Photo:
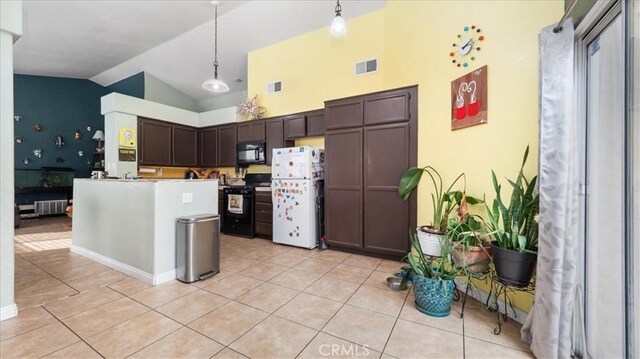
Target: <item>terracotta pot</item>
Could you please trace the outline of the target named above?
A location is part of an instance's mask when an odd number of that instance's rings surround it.
[[[470,246],[466,248],[463,244],[459,244],[454,250],[452,254],[453,256],[454,262],[458,267],[467,266],[471,273],[484,273],[488,272],[491,259],[491,247],[489,243],[482,247],[476,246]]]
[[[434,256],[438,257],[441,256],[441,245],[442,241],[448,240],[444,234],[441,234],[433,230],[428,226],[421,226],[417,228],[417,234],[420,245],[424,254],[430,256]]]

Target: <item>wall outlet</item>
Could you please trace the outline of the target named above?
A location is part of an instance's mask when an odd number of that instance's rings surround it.
[[[192,203],[193,201],[193,194],[191,193],[182,193],[182,203]]]

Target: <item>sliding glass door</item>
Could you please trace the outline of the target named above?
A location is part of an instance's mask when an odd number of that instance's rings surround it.
[[[581,296],[584,302],[584,346],[577,346],[579,352],[593,358],[607,358],[640,357],[640,1],[622,0],[617,2],[605,1],[594,6],[599,15],[591,18],[578,39],[578,64],[579,112],[583,121],[581,140],[583,144],[582,194],[583,244],[580,249],[583,270],[580,276]],[[576,332],[575,340],[581,343],[581,334]]]
[[[624,218],[624,88],[623,23],[620,13],[609,17],[586,40],[586,83],[587,87],[586,112],[586,221],[585,261],[585,311],[587,351],[592,358],[624,358],[624,314],[624,258],[623,254]]]

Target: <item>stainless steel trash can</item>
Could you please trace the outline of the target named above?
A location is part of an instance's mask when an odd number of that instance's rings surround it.
[[[197,215],[177,218],[176,251],[176,271],[177,279],[183,282],[189,283],[212,276],[219,272],[220,254],[220,226],[219,215]]]

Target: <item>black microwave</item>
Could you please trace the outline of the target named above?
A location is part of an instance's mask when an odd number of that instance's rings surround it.
[[[266,158],[265,154],[266,150],[266,142],[262,141],[254,141],[250,142],[241,142],[237,144],[236,159],[236,164],[239,166],[245,166],[253,164],[266,164]]]

